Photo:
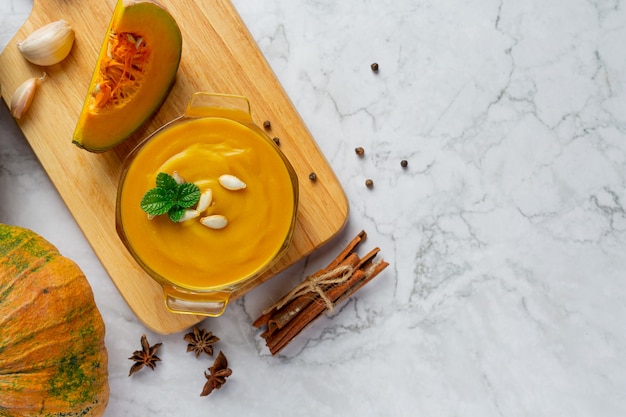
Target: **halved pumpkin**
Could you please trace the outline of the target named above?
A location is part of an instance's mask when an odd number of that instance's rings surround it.
[[[91,152],[103,152],[125,140],[156,112],[167,96],[174,81],[179,66],[182,49],[182,36],[176,21],[167,10],[157,3],[149,0],[144,1],[118,0],[97,60],[86,98],[81,111],[73,137],[73,143]]]

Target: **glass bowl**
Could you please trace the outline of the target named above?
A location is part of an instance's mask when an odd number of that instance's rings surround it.
[[[248,99],[238,96],[196,93],[192,97],[183,115],[160,128],[140,143],[125,159],[118,187],[116,203],[116,230],[126,248],[141,267],[162,286],[166,305],[171,312],[216,316],[224,312],[233,291],[258,278],[281,258],[290,245],[298,207],[298,179],[292,166],[276,144],[252,121]],[[198,203],[186,209],[184,221],[173,221],[168,214],[150,216],[141,206],[145,194],[157,185],[157,175],[165,173],[179,183],[194,183],[202,194],[211,194],[210,204]]]

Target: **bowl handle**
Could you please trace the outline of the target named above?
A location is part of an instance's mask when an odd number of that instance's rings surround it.
[[[226,291],[221,291],[202,293],[191,293],[180,290],[170,286],[163,286],[166,306],[169,311],[176,313],[200,315],[214,317],[220,316],[225,311],[231,293]]]
[[[245,123],[252,123],[250,104],[247,98],[240,96],[224,94],[218,94],[201,92],[197,92],[192,95],[185,111],[184,116],[189,117],[210,117],[214,116],[221,117],[225,117]]]

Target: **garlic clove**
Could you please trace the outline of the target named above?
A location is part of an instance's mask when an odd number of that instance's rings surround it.
[[[30,106],[34,97],[38,84],[46,78],[47,74],[44,71],[42,77],[34,77],[27,80],[20,85],[15,91],[12,97],[10,106],[11,114],[14,118],[19,119],[24,115]]]
[[[17,47],[25,59],[37,65],[46,66],[53,65],[60,62],[67,57],[71,50],[75,39],[75,33],[71,26],[63,20],[58,20],[45,25],[31,33],[27,38],[22,41],[17,43]]]

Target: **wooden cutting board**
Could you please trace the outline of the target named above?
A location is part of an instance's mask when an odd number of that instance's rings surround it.
[[[229,0],[160,0],[178,22],[183,35],[183,54],[176,82],[169,96],[157,114],[125,143],[104,154],[92,154],[72,145],[71,139],[102,41],[115,5],[116,0],[34,0],[33,13],[0,56],[0,86],[2,97],[8,105],[15,89],[28,78],[38,76],[45,70],[49,76],[40,86],[28,114],[17,122],[49,176],[116,286],[130,307],[147,327],[159,333],[173,333],[184,330],[200,321],[203,317],[169,313],[164,305],[161,289],[130,257],[116,234],[114,210],[117,184],[124,157],[139,141],[160,126],[182,114],[191,94],[198,91],[244,95],[250,100],[253,118],[258,125],[270,119],[272,127],[270,135],[279,137],[282,149],[297,171],[300,187],[300,203],[292,246],[280,263],[263,276],[235,293],[234,298],[239,297],[323,245],[343,228],[348,216],[348,203],[339,182],[236,11]],[[70,56],[55,66],[44,68],[28,63],[18,52],[15,44],[41,25],[63,18],[76,30],[76,40]],[[317,181],[313,182],[308,179],[310,172],[317,173]]]

